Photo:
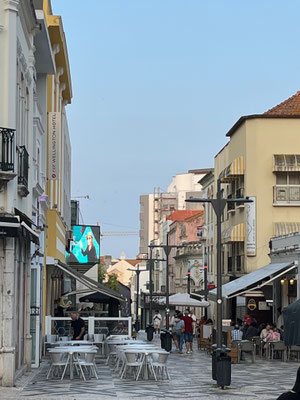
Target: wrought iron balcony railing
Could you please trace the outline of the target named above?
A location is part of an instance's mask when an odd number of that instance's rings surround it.
[[[24,185],[27,189],[28,187],[28,178],[29,160],[29,156],[25,146],[19,146],[18,149],[18,184],[20,185]]]
[[[0,171],[14,171],[14,140],[15,130],[13,129],[4,128],[0,127]]]

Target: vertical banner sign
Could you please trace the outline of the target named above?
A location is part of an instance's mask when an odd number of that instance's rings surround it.
[[[246,248],[247,256],[256,256],[256,197],[248,197],[253,201],[250,203],[246,203]]]
[[[60,118],[60,113],[56,112],[49,112],[48,115],[48,140],[49,138],[48,145],[48,179],[53,180],[58,180],[59,156],[59,140]]]

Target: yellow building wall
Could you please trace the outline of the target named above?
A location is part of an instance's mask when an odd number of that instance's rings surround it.
[[[276,176],[273,170],[273,154],[300,154],[300,143],[299,139],[300,125],[300,119],[292,118],[257,118],[246,120],[234,133],[230,138],[230,142],[215,156],[215,191],[218,175],[232,162],[240,156],[244,156],[245,164],[245,173],[244,178],[245,196],[256,197],[256,256],[245,256],[245,261],[243,273],[248,273],[270,263],[269,252],[269,239],[274,236],[274,222],[300,222],[300,206],[273,205],[273,188],[276,184]],[[223,230],[241,223],[246,224],[246,208],[241,208],[228,215],[226,211],[224,221],[221,226]],[[222,184],[226,198],[228,184]],[[227,265],[227,248],[225,244],[225,265]],[[215,244],[216,242],[216,228],[215,230]]]

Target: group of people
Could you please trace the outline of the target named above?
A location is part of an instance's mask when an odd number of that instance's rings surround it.
[[[278,329],[275,324],[263,323],[258,325],[256,320],[249,315],[245,315],[244,320],[244,324],[240,319],[238,324],[233,324],[234,328],[231,333],[231,337],[233,341],[240,340],[250,340],[254,337],[260,337],[261,340],[265,342],[273,342],[283,340],[284,331],[283,330],[283,325]]]

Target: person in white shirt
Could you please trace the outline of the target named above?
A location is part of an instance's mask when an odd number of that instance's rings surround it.
[[[159,310],[157,310],[156,309],[155,314],[153,318],[153,322],[154,328],[156,333],[159,334],[160,332],[160,324],[161,326],[162,317],[159,312]]]

